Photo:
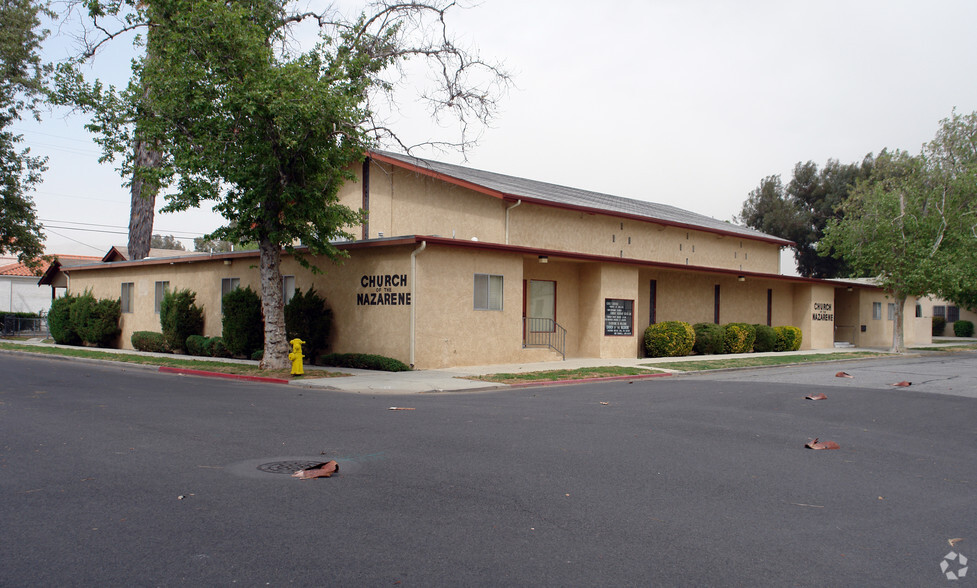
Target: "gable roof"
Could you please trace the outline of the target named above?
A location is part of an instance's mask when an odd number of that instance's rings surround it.
[[[190,252],[178,249],[173,249],[151,248],[148,253],[147,257],[152,258],[161,258],[178,257],[205,254],[200,252]],[[100,260],[104,262],[127,261],[130,259],[129,251],[127,246],[113,246]]]
[[[637,219],[667,225],[731,235],[788,246],[793,245],[791,241],[669,205],[627,198],[486,171],[383,151],[372,151],[367,154],[375,159],[506,200],[521,200],[540,204]]]

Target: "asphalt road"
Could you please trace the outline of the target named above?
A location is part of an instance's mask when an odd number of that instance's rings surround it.
[[[564,586],[977,586],[977,571],[957,581],[947,581],[939,565],[950,551],[977,558],[977,399],[956,393],[977,371],[975,354],[920,359],[911,369],[945,376],[943,385],[888,386],[905,359],[620,382],[446,395],[373,396],[189,377],[3,354],[0,365],[0,586],[127,586],[222,585],[391,586],[541,585]],[[341,463],[338,477],[303,481],[260,470],[333,459]],[[803,448],[813,437],[839,442],[840,450],[814,451]],[[803,400],[812,392],[826,392],[827,401]],[[842,368],[856,378],[834,378]],[[390,411],[393,404],[416,410]]]

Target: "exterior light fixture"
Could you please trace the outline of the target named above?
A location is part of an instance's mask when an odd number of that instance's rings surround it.
[[[538,258],[539,263],[543,264],[548,263],[548,256],[544,255],[539,255]]]
[[[223,262],[223,264],[228,266],[232,264],[232,261],[229,259],[225,259]]]
[[[853,288],[852,286],[848,286],[846,289],[847,292],[853,292]]]
[[[745,276],[744,276],[741,275],[737,277],[737,280],[740,282],[745,282],[746,280]]]

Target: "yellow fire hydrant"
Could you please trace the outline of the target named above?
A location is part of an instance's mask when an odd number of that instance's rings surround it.
[[[294,338],[289,342],[292,346],[292,351],[289,353],[288,357],[292,364],[291,375],[304,375],[303,362],[302,346],[305,342],[298,338]]]

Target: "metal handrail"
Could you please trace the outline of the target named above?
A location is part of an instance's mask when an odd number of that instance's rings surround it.
[[[532,347],[548,347],[561,354],[562,359],[565,360],[566,330],[553,319],[532,317],[523,317],[523,348]]]

